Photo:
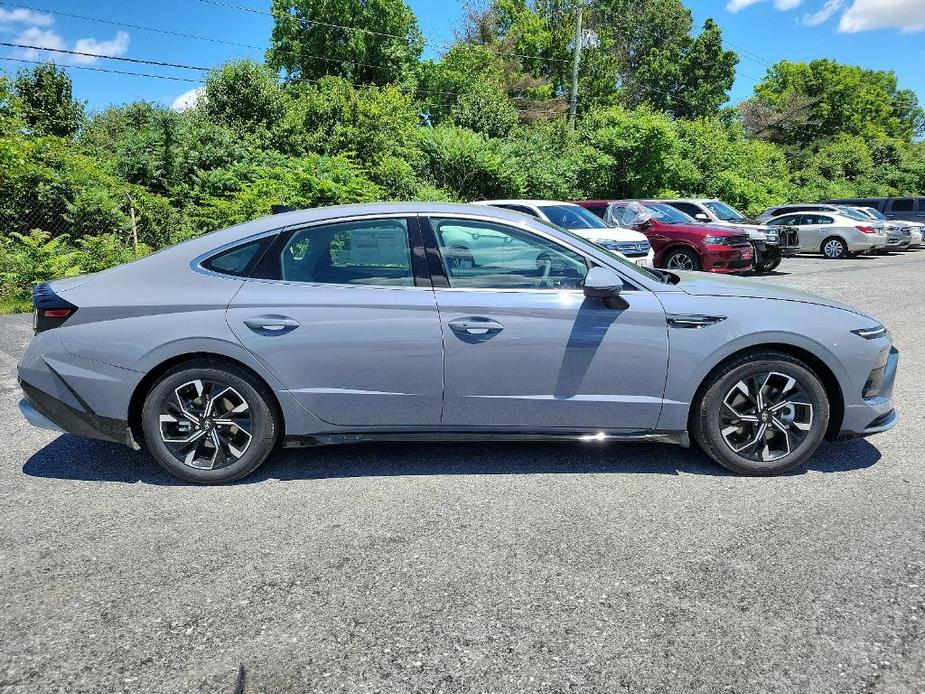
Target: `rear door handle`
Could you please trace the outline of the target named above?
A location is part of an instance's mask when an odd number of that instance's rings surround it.
[[[248,318],[243,320],[245,325],[252,330],[260,332],[267,332],[280,333],[289,331],[299,327],[299,322],[291,318],[279,316],[257,316],[259,317]]]
[[[482,335],[503,330],[503,325],[495,321],[486,318],[474,317],[469,318],[460,318],[449,321],[448,325],[452,330],[473,335]]]

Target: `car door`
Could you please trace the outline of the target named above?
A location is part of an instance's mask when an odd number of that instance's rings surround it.
[[[630,306],[622,311],[585,297],[580,286],[589,268],[585,256],[553,237],[524,226],[520,227],[473,217],[430,217],[421,229],[437,266],[431,266],[445,347],[445,388],[443,422],[446,426],[529,430],[570,429],[598,429],[649,430],[657,425],[664,391],[668,353],[667,326],[663,308],[654,293],[628,282],[625,294]],[[462,245],[469,249],[464,262],[454,259]]]
[[[381,216],[322,223],[282,232],[229,306],[226,320],[237,338],[272,371],[297,400],[320,419],[336,425],[397,427],[439,424],[442,404],[443,358],[441,328],[430,280],[416,276],[414,264],[427,263],[410,250],[417,247],[409,238],[419,236],[417,217]]]

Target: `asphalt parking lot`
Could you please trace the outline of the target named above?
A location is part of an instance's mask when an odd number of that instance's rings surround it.
[[[785,260],[779,272],[762,280],[798,287],[861,307],[883,319],[902,353],[895,395],[903,421],[894,431],[866,441],[824,445],[805,471],[781,478],[752,479],[730,476],[694,451],[657,445],[535,444],[366,445],[279,454],[244,484],[203,489],[176,483],[144,456],[121,447],[32,429],[16,409],[15,364],[32,332],[22,315],[0,319],[0,692],[235,692],[240,665],[246,670],[243,692],[802,692],[925,692],[925,531],[925,322],[922,307],[925,250],[881,258]]]

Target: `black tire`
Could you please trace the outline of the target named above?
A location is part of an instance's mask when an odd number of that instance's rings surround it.
[[[839,237],[833,236],[825,239],[820,246],[820,251],[825,258],[832,259],[841,259],[846,258],[849,254],[846,243]]]
[[[280,427],[272,393],[263,382],[245,369],[220,359],[203,358],[183,363],[169,370],[157,380],[146,396],[141,415],[141,423],[147,445],[157,463],[177,478],[198,484],[218,484],[227,483],[247,476],[263,463],[273,449]],[[181,460],[194,447],[192,462]],[[193,444],[183,444],[183,438],[197,436]],[[213,468],[205,467],[210,449]],[[169,419],[162,422],[162,414]]]
[[[781,265],[782,259],[779,255],[768,262],[768,263],[763,266],[763,272],[767,273],[772,272]]]
[[[696,442],[713,460],[730,470],[742,475],[765,476],[784,473],[804,464],[823,440],[830,419],[830,405],[823,383],[804,362],[784,353],[769,351],[744,355],[711,374],[691,412],[690,428]],[[761,391],[768,400],[773,402],[775,393],[782,391],[800,402],[774,411],[775,404],[762,410],[750,405],[756,401],[740,391],[739,383],[745,384],[748,391]],[[735,424],[735,412],[749,417],[755,411],[755,421]],[[765,374],[772,374],[759,388],[754,387]],[[795,385],[785,390],[790,378]],[[728,406],[727,399],[736,406]],[[752,450],[752,440],[757,447]],[[809,425],[804,434],[802,428]],[[736,448],[740,442],[746,445]]]
[[[685,248],[677,248],[669,251],[662,257],[662,268],[667,269],[671,269],[693,271],[700,271],[702,268],[702,264],[698,255],[692,250]]]

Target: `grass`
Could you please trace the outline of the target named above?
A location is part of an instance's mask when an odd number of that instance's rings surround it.
[[[31,299],[13,298],[0,298],[0,315],[16,313],[27,313],[32,311],[32,304]]]

